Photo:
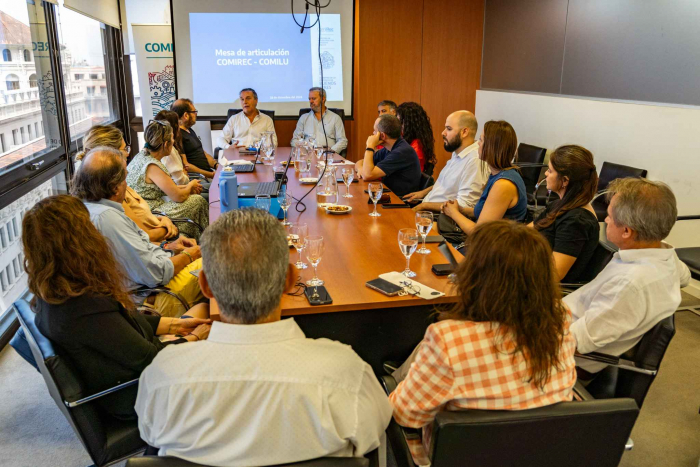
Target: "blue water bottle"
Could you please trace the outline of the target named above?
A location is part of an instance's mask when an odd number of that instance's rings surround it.
[[[227,167],[222,170],[219,179],[220,200],[221,210],[221,214],[239,208],[238,199],[238,186],[236,173],[231,167]]]

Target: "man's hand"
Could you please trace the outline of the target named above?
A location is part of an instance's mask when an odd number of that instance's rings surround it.
[[[177,235],[179,231],[178,230],[177,228],[168,217],[160,217],[161,225],[163,227],[166,229],[166,233],[165,238],[171,238]]]
[[[188,173],[192,172],[190,164],[183,164],[183,170],[187,173]]]
[[[197,245],[197,241],[194,239],[189,238],[185,237],[181,237],[168,245],[179,245],[181,250],[182,249],[193,247]]]
[[[195,328],[190,334],[195,336],[199,339],[197,340],[202,340],[207,339],[211,329],[211,324],[201,324]]]
[[[411,208],[413,212],[416,212],[426,210],[423,205],[423,203],[421,203],[416,205]]]
[[[369,136],[366,143],[366,147],[368,148],[375,149],[379,144],[383,143],[382,139],[381,138],[381,134],[378,132],[374,132],[373,134]]]
[[[402,199],[406,201],[412,201],[416,200],[423,199],[427,193],[426,194],[426,190],[422,190],[420,191],[414,192],[403,196]]]
[[[169,329],[169,334],[175,334],[184,336],[190,334],[197,328],[201,325],[209,325],[213,322],[209,319],[191,318],[187,318],[185,319],[173,319]]]

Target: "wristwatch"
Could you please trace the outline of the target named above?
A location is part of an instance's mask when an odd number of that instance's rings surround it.
[[[370,152],[375,153],[375,149],[367,147],[366,150],[367,151],[372,151]]]

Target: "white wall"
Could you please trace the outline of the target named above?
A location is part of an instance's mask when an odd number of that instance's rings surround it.
[[[700,108],[616,102],[556,96],[490,91],[477,91],[476,106],[476,116],[481,126],[488,120],[506,120],[514,126],[519,141],[550,149],[566,144],[579,144],[592,151],[599,170],[604,161],[608,161],[648,169],[648,179],[660,180],[670,185],[677,197],[679,215],[700,215]],[[698,231],[696,244],[700,246],[700,228]]]

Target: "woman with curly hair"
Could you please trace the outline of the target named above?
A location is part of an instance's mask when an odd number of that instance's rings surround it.
[[[415,102],[405,102],[396,107],[397,117],[402,122],[402,136],[415,150],[420,162],[421,171],[429,175],[432,175],[437,159],[434,152],[434,139],[433,132],[429,117],[421,105]]]

